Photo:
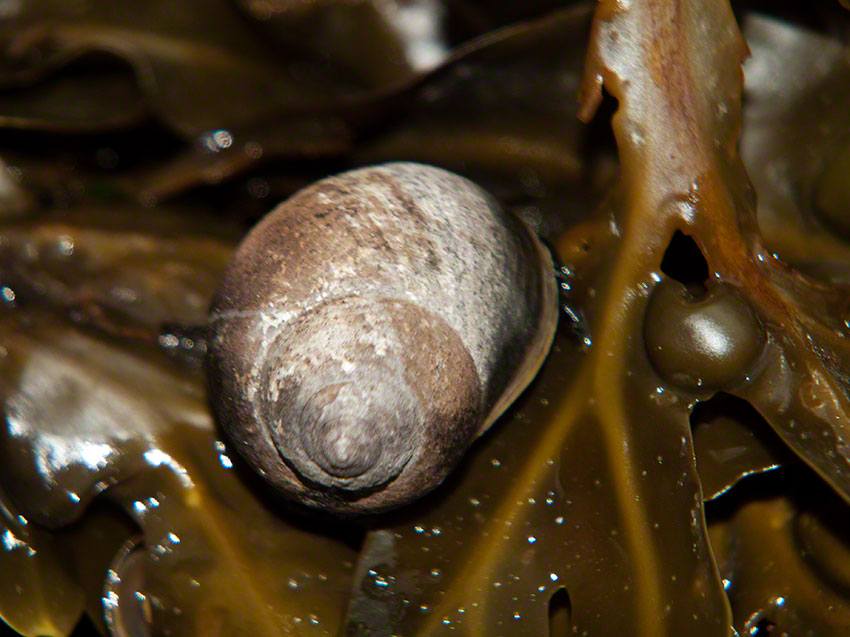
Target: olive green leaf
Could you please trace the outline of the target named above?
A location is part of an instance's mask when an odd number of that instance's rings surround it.
[[[741,55],[741,41],[730,36],[735,24],[716,23],[716,28],[700,27],[698,37],[684,41],[673,37],[672,25],[691,16],[690,10],[673,7],[662,17],[653,13],[653,21],[663,25],[651,28],[645,23],[632,27],[647,33],[632,48],[645,41],[667,52],[667,56],[651,56],[629,72],[629,84],[624,84],[619,21],[639,12],[620,12],[600,30],[597,41],[604,43],[598,65],[590,68],[588,87],[598,85],[596,77],[610,77],[607,84],[621,103],[614,124],[623,163],[623,173],[633,207],[647,217],[629,217],[629,227],[640,227],[644,249],[651,249],[676,229],[692,236],[706,257],[711,278],[708,287],[734,290],[736,310],[722,320],[723,347],[764,338],[764,351],[748,367],[742,365],[737,383],[726,384],[729,392],[750,401],[791,449],[846,496],[850,495],[850,450],[846,445],[848,403],[843,372],[847,355],[839,288],[830,290],[794,271],[764,248],[757,230],[751,188],[735,151],[738,130],[739,74],[716,62],[722,56]],[[692,345],[691,354],[715,347],[705,340],[700,344],[687,339],[703,338],[699,329],[688,327],[683,326],[682,355]],[[675,56],[677,51],[697,50],[700,42],[710,46],[715,55],[685,55],[680,66],[658,62]],[[629,97],[635,86],[646,86],[645,93],[634,93],[636,102],[630,106]],[[738,355],[732,349],[722,358],[725,366]],[[752,308],[758,308],[760,328],[752,321]],[[647,317],[647,331],[662,328]],[[722,11],[714,4],[709,13],[719,15]],[[643,83],[636,81],[635,71],[642,73]],[[666,330],[679,328],[675,320]],[[669,350],[662,358],[675,354]]]
[[[514,201],[533,200],[539,206],[542,199],[559,212],[545,215],[548,222],[556,223],[563,203],[594,198],[605,183],[595,183],[588,173],[584,131],[574,114],[578,107],[575,99],[591,15],[589,6],[583,3],[533,21],[508,27],[479,37],[455,49],[434,70],[409,74],[391,87],[358,96],[322,113],[306,113],[297,119],[282,113],[229,129],[225,148],[215,141],[214,133],[203,137],[192,148],[131,180],[143,199],[164,200],[199,184],[219,183],[277,158],[292,157],[293,147],[306,158],[350,155],[348,162],[361,165],[404,159],[433,163],[464,174],[482,183],[502,198]]]
[[[225,222],[206,222],[202,234],[198,232],[199,219],[162,209],[149,210],[123,204],[78,208],[62,212],[10,220],[0,225],[0,283],[8,289],[18,304],[37,304],[112,333],[156,341],[164,324],[200,325],[206,321],[207,308],[221,272],[229,259],[238,232]]]
[[[540,392],[546,384],[546,372],[526,400],[542,399],[557,408],[552,420],[531,420],[537,445],[522,449],[519,465],[507,465],[517,482],[493,499],[476,534],[457,508],[442,503],[403,525],[390,527],[392,542],[372,541],[387,558],[377,577],[364,577],[362,586],[388,584],[397,590],[385,604],[396,604],[400,625],[423,635],[450,624],[468,634],[510,634],[512,618],[537,635],[545,630],[548,609],[531,595],[547,593],[556,581],[567,585],[573,630],[596,634],[729,634],[732,619],[708,545],[688,418],[695,401],[719,390],[769,384],[783,369],[774,358],[779,337],[764,329],[771,316],[756,315],[751,306],[763,307],[765,300],[734,289],[755,279],[758,259],[752,202],[743,168],[735,152],[740,119],[741,64],[746,49],[729,7],[724,3],[646,3],[639,5],[599,4],[585,77],[584,116],[589,117],[601,97],[603,83],[620,104],[613,122],[623,170],[617,192],[597,214],[608,223],[608,235],[590,227],[571,232],[563,243],[562,254],[581,254],[569,244],[580,238],[585,251],[597,255],[567,265],[580,277],[572,291],[588,319],[592,340],[585,355],[573,354],[569,363],[554,353],[548,363],[574,369],[557,399]],[[704,291],[695,293],[661,276],[663,253],[676,229],[694,236],[717,275]],[[427,573],[409,559],[418,551],[460,542],[465,541],[440,572],[442,584],[426,589]],[[559,508],[569,503],[576,517],[558,515],[564,526],[563,536],[540,535],[534,510],[545,497]],[[796,446],[809,460],[840,476],[841,466]],[[508,437],[511,452],[523,446],[512,421],[497,433]],[[352,606],[349,631],[371,628]],[[480,503],[484,496],[456,485],[448,499],[453,502],[459,491]],[[817,414],[808,413],[806,427],[818,427]],[[767,420],[781,432],[781,422],[772,411]],[[812,351],[806,342],[795,342],[804,357]],[[594,539],[580,541],[589,526]],[[545,473],[549,461],[558,480]],[[482,470],[473,465],[468,476],[478,476]]]
[[[850,388],[847,191],[847,18],[837,9],[794,9],[807,25],[738,8],[750,51],[741,113],[741,64],[747,52],[727,1],[599,2],[594,21],[584,4],[484,35],[452,52],[440,49],[430,72],[407,57],[413,41],[382,11],[405,3],[232,1],[73,3],[39,0],[9,5],[0,22],[0,126],[7,130],[0,176],[0,394],[6,426],[0,432],[0,616],[25,635],[69,635],[83,611],[104,631],[102,597],[107,566],[128,537],[142,537],[144,588],[118,606],[147,609],[156,631],[176,634],[527,635],[728,635],[732,630],[844,635],[850,622],[846,503],[850,490],[847,419]],[[561,333],[538,379],[438,491],[402,511],[361,521],[371,529],[357,558],[358,528],[347,521],[307,519],[272,495],[216,434],[197,367],[208,300],[245,222],[305,182],[345,165],[406,158],[439,164],[479,180],[548,237],[568,269],[569,302],[587,321],[587,334]],[[428,36],[439,49],[459,34],[477,35],[550,6],[547,0],[524,5],[457,0],[442,8],[447,33]],[[599,134],[607,111],[587,130],[573,117],[587,48],[582,114],[588,120],[605,90],[618,102],[613,122],[619,161]],[[664,263],[684,234],[694,241],[684,259],[701,262],[697,278]],[[88,162],[112,167],[116,155],[134,165],[129,172],[90,179]],[[148,141],[151,113],[172,132]],[[431,2],[432,27],[442,6]],[[172,208],[153,205],[180,196]]]
[[[386,132],[366,142],[358,153],[360,162],[369,163],[389,157],[435,163],[454,169],[485,175],[496,185],[500,179],[516,180],[516,174],[524,171],[526,182],[537,181],[539,188],[576,178],[584,166],[580,146],[583,132],[575,115],[579,106],[575,100],[591,17],[590,5],[583,4],[533,21],[512,26],[487,35],[464,46],[417,87],[413,100],[396,126],[384,127]]]
[[[705,500],[711,500],[724,494],[740,481],[749,476],[770,471],[795,462],[796,458],[776,435],[760,415],[745,401],[722,392],[710,400],[699,404],[692,411],[691,421],[693,432],[693,441],[699,475]]]
[[[0,442],[8,548],[0,554],[20,575],[3,581],[13,592],[3,598],[2,616],[25,635],[69,635],[85,607],[103,629],[103,588],[110,562],[125,539],[140,532],[144,542],[144,599],[156,628],[178,634],[334,634],[346,604],[355,553],[340,531],[286,512],[240,466],[217,436],[206,401],[203,377],[195,364],[183,365],[173,351],[203,348],[203,337],[165,332],[162,324],[203,324],[212,290],[239,232],[227,223],[206,221],[197,212],[116,208],[86,208],[9,220],[3,224],[2,315],[0,322],[0,395],[5,423]],[[134,599],[113,600],[131,619]],[[125,512],[123,522],[114,515],[115,507]]]
[[[758,219],[766,248],[799,271],[825,282],[848,283],[848,231],[847,210],[850,203],[846,181],[850,130],[844,111],[847,104],[846,87],[850,77],[847,43],[840,38],[799,26],[779,18],[749,12],[742,23],[752,54],[745,67],[746,83],[741,154],[758,194]],[[829,17],[834,28],[847,24],[846,14],[836,6],[837,14]]]
[[[70,88],[54,76],[57,70],[94,53],[123,61],[131,66],[135,80],[150,110],[174,131],[190,139],[202,133],[239,125],[276,113],[288,112],[292,117],[359,89],[346,82],[347,76],[327,64],[294,55],[282,55],[268,44],[252,23],[227,0],[180,2],[147,2],[143,8],[131,2],[95,2],[80,6],[49,0],[29,1],[3,17],[0,32],[4,54],[0,66],[0,84],[6,88],[29,87],[49,80],[53,85],[25,91],[5,99],[18,102],[13,109],[24,114],[29,126],[74,127],[74,118],[61,114],[59,106],[41,105],[58,91],[65,91],[65,99],[77,104],[102,100],[97,81]],[[114,117],[127,117],[127,93],[123,89],[96,107],[108,112],[98,116],[107,122],[109,106],[115,111]],[[44,120],[45,111],[60,113],[53,125]],[[125,80],[112,79],[110,90],[117,90]]]
[[[4,572],[15,576],[0,578],[0,617],[14,629],[24,635],[51,637],[64,637],[70,634],[84,610],[85,594],[77,583],[64,556],[62,544],[48,532],[30,523],[28,519],[16,510],[5,494],[1,494],[0,505],[2,516],[0,523],[2,547],[0,551],[0,567]]]
[[[296,516],[284,516],[251,480],[244,480],[226,445],[217,439],[198,372],[175,365],[172,359],[148,347],[98,339],[42,313],[19,310],[2,318],[2,397],[6,427],[1,445],[3,481],[16,508],[6,518],[8,547],[1,555],[12,567],[20,563],[20,575],[5,585],[25,587],[26,593],[4,598],[3,616],[26,635],[69,635],[82,608],[85,581],[98,583],[92,565],[101,564],[100,587],[106,579],[110,555],[100,555],[105,548],[116,550],[115,543],[106,543],[75,571],[71,556],[56,553],[56,537],[79,556],[81,547],[91,546],[92,531],[70,536],[61,529],[86,516],[91,507],[105,500],[120,505],[141,531],[145,543],[143,595],[157,631],[179,634],[232,635],[286,635],[304,632],[335,634],[347,597],[355,551],[315,522],[300,522]],[[104,602],[132,606],[134,599],[109,599]],[[29,550],[36,559],[25,562]]]
[[[81,132],[118,129],[137,124],[149,114],[141,94],[131,74],[124,68],[98,68],[98,63],[84,70],[59,72],[34,85],[11,90],[0,91],[0,127],[65,132]]]
[[[438,4],[410,4],[396,1],[384,2],[373,0],[310,0],[306,1],[280,0],[234,0],[236,4],[270,34],[278,45],[300,52],[314,59],[335,63],[344,75],[353,78],[363,86],[374,88],[402,83],[413,75],[414,70],[427,70],[439,63],[448,52],[441,23],[442,7]]]
[[[850,607],[847,602],[850,589],[850,545],[847,538],[848,506],[825,483],[806,467],[797,467],[792,470],[782,470],[760,478],[731,492],[729,502],[719,503],[709,528],[712,544],[735,616],[735,626],[740,635],[765,633],[797,635],[841,635],[850,624]]]

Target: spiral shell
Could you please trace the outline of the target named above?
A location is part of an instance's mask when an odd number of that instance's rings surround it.
[[[241,453],[269,482],[296,500],[331,511],[355,513],[383,510],[411,501],[437,486],[476,437],[485,431],[533,378],[550,348],[557,319],[556,287],[550,254],[520,220],[502,210],[492,197],[466,179],[437,168],[411,163],[395,163],[346,172],[301,190],[265,217],[241,243],[213,301],[208,369],[211,399],[220,422]]]

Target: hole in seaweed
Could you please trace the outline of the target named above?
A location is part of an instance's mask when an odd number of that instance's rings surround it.
[[[571,602],[566,589],[562,586],[551,597],[549,603],[549,633],[550,637],[562,637],[568,635],[571,631]]]
[[[723,494],[740,480],[749,475],[766,472],[795,462],[795,457],[762,416],[748,401],[720,391],[709,400],[698,403],[693,409],[690,416],[697,466],[701,479],[705,499],[710,500]]]
[[[709,275],[708,264],[696,242],[689,236],[677,230],[672,237],[663,257],[660,268],[663,273],[683,284],[697,295],[705,291],[705,282]]]
[[[71,637],[99,637],[101,634],[91,619],[87,614],[84,614],[74,630]]]
[[[767,637],[773,634],[773,629],[775,628],[775,624],[767,619],[765,618],[760,620],[754,629],[754,632],[751,630],[750,634],[756,637]]]
[[[619,173],[619,158],[616,141],[611,124],[612,119],[616,113],[619,106],[617,99],[608,92],[606,85],[602,85],[602,98],[592,119],[587,125],[581,143],[581,156],[586,160],[586,178],[589,192],[605,193],[615,181]]]

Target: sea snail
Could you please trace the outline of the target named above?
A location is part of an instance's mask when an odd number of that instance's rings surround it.
[[[311,506],[339,513],[364,513],[388,509],[416,499],[438,485],[477,436],[484,432],[533,378],[550,348],[559,312],[551,255],[522,221],[501,209],[495,200],[472,182],[441,169],[413,163],[393,163],[360,169],[327,178],[301,190],[268,214],[243,240],[225,274],[211,308],[208,374],[212,402],[220,423],[237,448],[265,479],[290,497]]]

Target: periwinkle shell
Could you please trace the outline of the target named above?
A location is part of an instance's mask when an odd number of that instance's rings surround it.
[[[357,513],[387,509],[415,499],[438,485],[474,439],[489,427],[534,376],[549,349],[557,320],[556,287],[550,255],[530,230],[476,185],[447,171],[414,163],[394,163],[347,172],[321,181],[295,194],[261,221],[240,245],[215,297],[209,319],[213,329],[208,364],[212,401],[221,424],[244,456],[272,485],[306,504],[338,512]]]

